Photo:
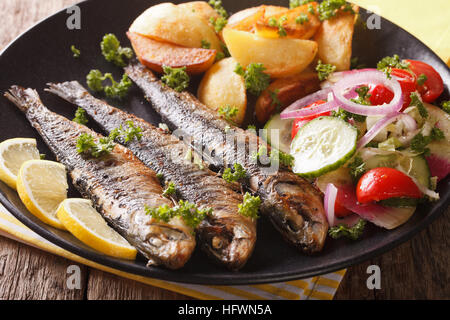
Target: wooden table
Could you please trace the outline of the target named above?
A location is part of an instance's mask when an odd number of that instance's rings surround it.
[[[349,269],[336,295],[336,299],[450,299],[449,272],[450,261],[449,242],[450,217],[447,211],[445,215],[411,241],[380,257]],[[83,266],[81,268],[83,277],[81,290],[70,290],[66,288],[67,267],[74,262],[41,251],[5,238],[0,237],[0,299],[187,299],[187,297],[118,277],[107,273]],[[0,2],[0,20],[2,28],[0,35],[0,51],[18,35],[39,20],[65,7],[78,2],[78,0],[9,0]],[[368,290],[366,286],[367,275],[366,270],[368,265],[379,265],[382,273],[382,289],[375,291]]]

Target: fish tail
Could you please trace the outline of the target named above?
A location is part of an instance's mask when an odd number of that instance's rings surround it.
[[[73,103],[78,99],[82,98],[87,92],[77,81],[69,81],[71,82],[55,83],[49,83],[46,85],[50,86],[44,90],[60,97],[63,99]]]
[[[30,88],[26,89],[22,87],[14,85],[4,94],[5,97],[18,107],[21,111],[25,113],[33,106],[37,106],[42,104],[39,96],[36,90]]]

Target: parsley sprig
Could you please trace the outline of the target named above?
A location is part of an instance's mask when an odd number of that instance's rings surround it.
[[[290,0],[290,9],[294,9],[295,8],[309,3],[314,1],[316,0]]]
[[[73,57],[75,58],[79,58],[81,54],[81,51],[74,46],[76,45],[72,45],[71,48],[72,54],[73,52]]]
[[[336,16],[340,10],[354,14],[356,13],[353,9],[351,4],[346,2],[345,0],[325,0],[320,3],[318,7],[319,19],[322,21],[327,20]]]
[[[194,204],[190,203],[187,201],[180,200],[177,206],[173,207],[169,207],[168,205],[164,205],[157,208],[150,208],[149,206],[145,206],[145,210],[146,214],[151,216],[153,219],[167,223],[171,220],[176,217],[182,218],[186,225],[194,229],[208,216],[212,215],[212,209],[208,208],[204,209],[200,209]]]
[[[261,200],[259,196],[253,197],[255,196],[251,196],[248,192],[244,195],[243,202],[243,203],[238,205],[238,212],[243,216],[255,219],[259,218],[258,213],[261,204]]]
[[[391,79],[391,76],[392,68],[407,70],[410,70],[409,65],[410,65],[407,61],[402,61],[399,56],[396,54],[392,57],[388,56],[379,61],[377,65],[377,69],[386,73],[387,77],[387,78]]]
[[[234,167],[234,171],[230,168],[226,168],[223,173],[222,178],[226,181],[230,183],[238,181],[246,178],[247,174],[247,173],[240,163],[235,163],[233,167]]]
[[[321,60],[319,60],[315,70],[317,71],[318,75],[320,81],[323,81],[329,78],[334,71],[336,70],[336,66],[329,64],[323,64]]]
[[[126,66],[126,59],[131,59],[134,55],[132,49],[127,47],[121,47],[119,41],[115,35],[110,33],[105,35],[102,40],[101,45],[100,43],[102,53],[106,60],[113,63],[118,66],[122,67]]]
[[[71,121],[73,121],[82,125],[86,125],[88,122],[88,120],[86,116],[86,111],[82,108],[78,107],[75,114],[75,118]]]
[[[127,143],[131,141],[135,138],[139,141],[142,137],[142,128],[135,126],[135,124],[131,121],[126,121],[127,127],[125,130],[122,125],[118,128],[112,130],[109,136],[112,140],[115,140],[119,138],[123,140],[126,144]]]
[[[269,19],[268,23],[270,27],[274,27],[278,28],[278,35],[281,37],[285,37],[287,36],[287,32],[283,25],[288,19],[287,16],[282,16],[281,18],[277,20],[276,18],[272,17]]]
[[[227,105],[219,107],[218,112],[223,118],[229,122],[230,122],[234,124],[233,118],[234,119],[238,113],[239,109],[237,107],[229,106],[231,105]]]
[[[350,174],[354,182],[357,183],[361,177],[365,174],[366,170],[366,165],[362,158],[358,156],[354,158],[354,160],[347,166],[350,170]]]
[[[181,92],[187,88],[189,87],[190,79],[190,78],[186,71],[187,69],[186,67],[178,68],[174,68],[167,66],[163,66],[164,75],[161,77],[162,82],[171,88],[179,92]]]
[[[252,63],[245,69],[238,63],[234,71],[237,74],[244,78],[246,87],[249,92],[256,96],[258,96],[269,86],[270,82],[270,76],[264,72],[267,69],[260,63]]]
[[[422,117],[423,118],[427,118],[429,114],[422,101],[419,95],[415,92],[412,92],[410,96],[411,99],[410,106],[416,106],[418,109],[419,113]]]
[[[120,82],[116,82],[113,77],[111,73],[107,73],[103,75],[101,71],[97,70],[91,70],[86,78],[87,80],[88,87],[95,92],[99,92],[103,91],[107,97],[111,98],[115,98],[122,99],[127,95],[132,83],[127,74],[123,74],[123,76]],[[103,82],[108,79],[112,82],[110,86],[104,86]]]
[[[357,224],[350,228],[342,224],[335,227],[330,228],[329,231],[329,235],[334,239],[338,239],[344,237],[348,238],[355,241],[358,240],[363,233],[366,224],[365,220],[360,219]]]
[[[444,135],[443,131],[436,127],[434,127],[431,131],[430,135],[429,136],[425,136],[421,133],[420,133],[415,136],[414,137],[411,142],[411,149],[415,152],[419,154],[423,154],[426,156],[430,155],[430,149],[426,147],[431,143],[431,142],[445,139],[445,135]]]
[[[254,161],[256,161],[261,158],[267,156],[272,164],[277,164],[275,163],[281,164],[285,166],[290,167],[292,166],[294,160],[293,156],[280,151],[278,149],[272,148],[269,155],[266,146],[259,146],[258,151],[254,153],[251,157]]]
[[[447,113],[450,114],[450,101],[443,101],[441,104],[442,109]]]
[[[176,187],[174,183],[173,182],[169,182],[167,185],[166,189],[164,190],[163,195],[165,197],[169,197],[173,195],[175,195],[176,191]]]

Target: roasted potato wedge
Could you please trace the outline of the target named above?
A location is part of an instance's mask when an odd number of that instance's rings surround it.
[[[260,37],[254,34],[229,28],[225,28],[223,34],[225,42],[231,54],[243,67],[247,67],[250,63],[262,63],[266,69],[265,72],[275,78],[285,77],[297,74],[303,71],[313,60],[317,52],[317,43],[313,41],[307,40],[284,38],[272,39]]]
[[[163,72],[163,66],[169,66],[175,68],[186,66],[188,74],[199,74],[204,72],[210,68],[214,62],[217,53],[216,50],[212,50],[197,48],[187,48],[164,42],[160,42],[132,32],[127,32],[128,37],[138,58],[142,64],[155,71],[161,73]]]
[[[199,15],[207,21],[209,21],[211,17],[212,18],[216,18],[215,19],[219,17],[219,15],[207,2],[203,1],[194,1],[190,2],[184,3],[178,5],[178,7],[182,8],[183,10],[192,12],[198,15]]]
[[[257,22],[264,17],[265,10],[264,6],[260,6],[246,9],[238,12],[232,15],[228,20],[227,27],[232,28],[237,30],[253,32]]]
[[[219,38],[214,30],[207,20],[200,18],[198,14],[175,5],[171,3],[163,3],[151,7],[139,16],[130,27],[129,31],[140,34],[158,41],[163,41],[182,46],[192,48],[201,48],[203,40],[211,43],[211,49],[222,51]]]
[[[320,26],[320,21],[316,15],[309,13],[308,9],[309,5],[303,5],[294,9],[272,15],[268,15],[266,11],[264,18],[256,23],[256,34],[263,37],[274,38],[280,38],[278,27],[271,26],[269,22],[272,18],[280,22],[282,18],[287,19],[281,24],[286,32],[286,37],[301,39],[308,39],[312,38]],[[309,19],[305,22],[301,23],[297,22],[297,18],[302,15],[303,15]],[[312,5],[317,7],[317,3],[313,2]]]
[[[282,111],[285,108],[296,101],[316,91],[320,90],[320,82],[317,75],[315,72],[308,71],[303,73],[285,78],[281,78],[274,81],[270,85],[260,96],[257,100],[255,108],[255,114],[259,123],[263,124],[267,122],[274,113]],[[276,93],[281,106],[276,105],[272,98],[273,93]]]
[[[204,76],[200,84],[198,91],[198,97],[200,101],[210,108],[217,111],[220,107],[227,106],[236,107],[238,110],[236,116],[231,120],[240,126],[244,120],[247,106],[247,99],[245,83],[242,77],[236,74],[234,71],[237,64],[236,60],[232,58],[226,58],[213,65]]]
[[[279,6],[267,5],[263,5],[260,7],[264,8],[265,14],[264,12],[264,17],[265,19],[272,16],[277,15],[284,14],[288,12],[289,10],[288,8]]]
[[[356,17],[357,16],[349,12],[345,12],[341,11],[337,16],[322,23],[314,38],[314,39],[318,44],[319,48],[318,53],[318,58],[322,60],[323,63],[335,65],[337,71],[342,71],[349,70],[350,68],[352,52],[352,42]],[[359,12],[359,7],[353,6],[355,12]]]

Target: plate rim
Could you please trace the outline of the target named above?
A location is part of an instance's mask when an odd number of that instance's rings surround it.
[[[263,276],[253,276],[249,274],[242,274],[240,278],[233,277],[229,279],[225,276],[219,278],[209,275],[197,275],[189,274],[185,277],[182,272],[172,271],[156,267],[146,267],[137,264],[133,265],[125,264],[123,260],[112,258],[96,252],[90,252],[52,233],[43,226],[24,215],[10,202],[5,194],[0,189],[0,201],[11,214],[26,226],[39,235],[53,244],[78,256],[110,268],[133,275],[143,276],[156,280],[169,281],[184,284],[215,285],[245,285],[271,283],[298,280],[342,270],[381,255],[410,240],[426,228],[439,217],[444,214],[450,203],[450,190],[446,193],[441,204],[432,209],[415,227],[391,242],[349,259],[304,272],[292,271],[274,274],[268,273]],[[83,0],[66,7],[38,21],[12,40],[0,53],[0,62],[6,52],[11,49],[20,38],[47,21],[64,12],[70,7],[83,5],[94,0]],[[422,45],[450,72],[449,66],[427,45],[411,33],[392,21],[380,16],[383,23],[387,22],[406,33]],[[162,1],[156,0],[157,4]],[[362,7],[364,11],[368,11]]]

